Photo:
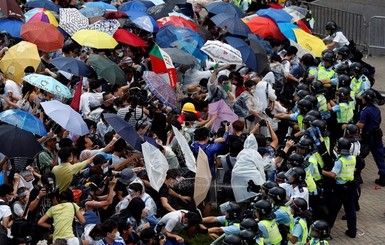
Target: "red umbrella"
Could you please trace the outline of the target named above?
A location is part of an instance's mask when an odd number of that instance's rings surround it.
[[[19,5],[16,1],[17,0],[1,0],[0,3],[0,18],[5,17],[9,17],[14,18],[23,19],[24,17],[23,13]]]
[[[167,16],[169,17],[164,17],[157,20],[157,21],[159,28],[160,28],[167,25],[173,25],[176,27],[185,27],[193,30],[194,31],[198,31],[198,27],[197,26],[194,22],[190,21],[185,18],[178,16]]]
[[[25,40],[30,42],[36,44],[39,50],[46,52],[52,52],[62,48],[64,41],[64,37],[56,27],[51,24],[43,22],[33,22],[31,23],[26,23],[22,25],[21,30],[21,37]]]
[[[127,12],[119,11],[106,11],[104,15],[105,18],[108,19],[113,19],[128,18],[127,14],[125,13]]]
[[[309,28],[303,20],[302,19],[300,20],[296,22],[298,23],[296,23],[301,29],[310,34],[312,34],[311,30]]]
[[[252,32],[264,38],[269,37],[269,36],[280,40],[284,40],[285,38],[274,21],[269,18],[256,16],[246,23],[249,27]]]
[[[143,40],[143,39],[136,35],[124,29],[119,29],[114,33],[113,38],[117,41],[131,46],[138,47],[145,47],[149,45]]]

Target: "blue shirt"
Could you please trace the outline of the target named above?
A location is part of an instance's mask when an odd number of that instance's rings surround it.
[[[372,104],[367,104],[362,110],[360,116],[359,122],[364,124],[363,131],[364,133],[371,132],[375,129],[379,129],[381,122],[381,112],[379,108]]]
[[[117,237],[112,244],[106,242],[104,238],[96,242],[95,245],[125,245],[125,243],[123,239],[124,238],[118,237]]]
[[[334,164],[334,166],[332,170],[330,171],[336,174],[337,175],[341,172],[342,168],[342,162],[340,160],[336,160]],[[336,177],[336,184],[338,185],[342,185],[346,184],[347,181],[340,179],[342,178]],[[350,160],[353,157],[350,155],[345,157],[348,157],[346,158]]]
[[[283,210],[281,209],[276,209],[278,210],[274,211],[275,217],[275,221],[279,224],[288,224],[290,222],[291,218],[289,214]]]
[[[240,232],[240,227],[236,225],[234,225],[231,221],[230,224],[226,226],[223,226],[221,227],[223,231],[226,235],[238,235]],[[223,225],[227,224],[226,223],[226,216],[222,215],[224,216],[219,216],[217,217],[217,221]]]
[[[291,235],[298,238],[298,241],[302,241],[303,231],[302,227],[298,221],[297,223],[296,220],[298,219],[296,219],[292,222],[296,222],[296,223],[294,227],[294,229]]]

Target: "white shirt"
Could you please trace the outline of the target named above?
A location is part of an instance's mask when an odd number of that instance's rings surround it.
[[[79,110],[83,116],[87,116],[91,111],[91,109],[89,108],[96,107],[97,107],[101,105],[103,100],[103,96],[102,93],[94,93],[86,92],[81,95],[80,100]]]
[[[309,192],[307,188],[308,187],[302,187],[302,193],[300,190],[298,186],[294,188],[291,188],[290,193],[290,200],[294,200],[292,199],[299,197],[305,199],[308,205],[308,209],[309,207]]]
[[[21,87],[15,82],[11,80],[7,79],[5,82],[4,93],[4,97],[9,98],[10,98],[10,94],[12,94],[13,98],[17,98],[18,100],[22,99],[22,94]]]
[[[164,223],[165,225],[165,229],[169,232],[173,233],[174,234],[178,234],[183,228],[184,227],[182,223],[182,213],[186,213],[189,211],[185,210],[176,210],[178,211],[173,211],[168,213],[162,217],[158,224],[160,223]]]
[[[0,219],[2,219],[2,218],[11,216],[12,214],[11,208],[7,205],[0,205]],[[0,199],[0,202],[6,202],[2,199]]]
[[[272,87],[267,81],[263,80],[261,80],[256,86],[255,93],[254,91],[254,96],[257,97],[262,106],[263,111],[267,108],[269,100],[270,101],[275,101],[277,98],[275,94],[275,90]]]
[[[340,48],[345,45],[349,45],[350,42],[349,41],[344,35],[341,31],[338,31],[334,33],[333,34],[326,37],[326,40],[333,42],[336,42],[336,46],[333,48],[337,49]]]

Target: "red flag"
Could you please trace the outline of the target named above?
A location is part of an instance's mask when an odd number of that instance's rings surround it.
[[[83,78],[81,77],[74,94],[72,101],[70,105],[70,107],[76,111],[79,111],[80,103],[80,98],[82,94],[82,82]]]
[[[155,44],[153,48],[150,53],[150,58],[152,66],[152,69],[155,73],[160,74],[167,73],[169,78],[171,87],[174,89],[176,86],[177,81],[177,77],[176,70],[173,64],[170,56],[157,45]]]

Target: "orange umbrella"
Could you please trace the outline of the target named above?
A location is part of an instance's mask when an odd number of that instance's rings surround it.
[[[246,23],[247,25],[253,33],[258,35],[262,37],[263,38],[269,37],[269,36],[280,40],[284,40],[285,38],[274,21],[269,18],[264,17],[256,16]]]
[[[188,20],[185,18],[178,16],[168,16],[158,19],[157,21],[159,28],[160,28],[167,25],[173,25],[176,27],[184,27],[194,30],[192,31],[197,31],[198,29],[197,25],[193,22]]]
[[[148,45],[143,39],[133,33],[130,32],[124,29],[118,29],[114,34],[113,36],[116,41],[132,46],[137,47],[147,47]]]
[[[25,40],[30,42],[36,44],[39,50],[46,52],[52,52],[62,48],[64,41],[64,37],[56,27],[51,24],[43,22],[33,22],[31,23],[26,23],[22,25],[21,30],[21,37]]]

